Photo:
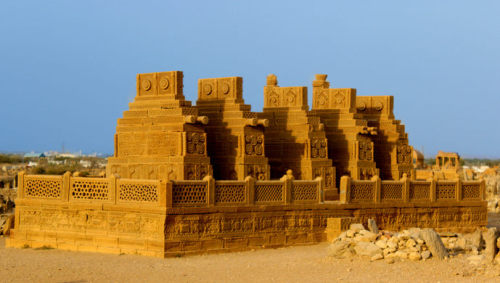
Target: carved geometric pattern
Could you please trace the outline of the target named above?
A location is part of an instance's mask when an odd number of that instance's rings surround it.
[[[255,187],[255,201],[258,202],[278,202],[283,201],[282,196],[283,184],[257,184],[256,182]]]
[[[184,183],[177,182],[173,184],[172,191],[172,199],[173,205],[180,205],[184,206],[195,205],[206,204],[207,200],[206,193],[207,195],[207,184],[205,183],[201,184],[197,183]]]
[[[372,143],[371,141],[359,141],[359,160],[366,160],[371,161],[372,159],[373,151],[372,153],[373,148]]]
[[[430,200],[430,195],[431,183],[429,182],[411,182],[410,185],[410,200]]]
[[[157,184],[151,184],[135,182],[128,182],[120,181],[118,190],[119,190],[118,196],[119,200],[124,201],[152,202],[158,202],[158,195]]]
[[[25,196],[29,197],[38,198],[42,198],[57,199],[61,197],[62,185],[62,177],[56,176],[58,177],[45,177],[41,178],[33,177],[26,177],[24,186],[25,188]]]
[[[187,153],[192,154],[204,154],[205,152],[205,140],[206,142],[205,134],[201,133],[193,132],[188,132],[187,134],[186,132],[187,146]]]
[[[402,198],[403,184],[401,183],[393,183],[395,182],[386,183],[382,182],[381,187],[381,200],[400,200],[404,199]]]
[[[452,200],[456,198],[455,192],[456,188],[456,183],[442,183],[438,182],[437,184],[436,182],[436,199],[439,200],[448,200],[446,199]]]
[[[254,165],[248,165],[247,167],[247,171],[246,176],[251,176],[257,179],[258,180],[265,180],[266,178],[266,172],[265,168],[262,167],[264,166]]]
[[[462,187],[463,188],[462,195],[463,199],[475,199],[479,200],[480,199],[480,195],[481,185],[479,184],[463,184]]]
[[[245,135],[245,153],[248,155],[257,155],[259,156],[263,154],[263,136],[259,135]]]
[[[75,178],[71,180],[70,194],[73,199],[96,200],[108,200],[109,192],[109,183],[106,179],[104,180],[93,180],[89,178],[83,178],[76,180]]]
[[[245,202],[245,192],[246,192],[245,188],[245,184],[225,184],[215,183],[215,203],[241,203]]]
[[[326,158],[326,151],[327,141],[324,139],[313,139],[311,143],[311,156],[312,158],[316,158],[320,157],[321,158]]]
[[[314,200],[314,201],[318,200],[318,184],[316,183],[310,183],[294,182],[292,187],[291,194],[292,201],[305,201]]]
[[[412,151],[411,146],[410,146],[406,144],[401,144],[397,146],[397,163],[400,164],[411,164],[412,157],[411,156]]]
[[[374,182],[368,181],[356,181],[352,183],[351,188],[351,200],[355,202],[369,201],[373,201],[374,200],[375,184]]]

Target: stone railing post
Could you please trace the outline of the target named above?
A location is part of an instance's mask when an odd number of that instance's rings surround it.
[[[283,176],[280,180],[284,182],[283,196],[282,198],[285,204],[291,203],[291,194],[293,183],[294,178],[293,175],[292,170],[288,170],[286,175]]]
[[[211,206],[215,205],[215,179],[210,175],[208,175],[203,178],[203,181],[207,182],[207,206]]]
[[[318,187],[317,193],[318,195],[318,201],[319,203],[323,203],[324,201],[324,179],[320,176],[315,179],[316,183],[317,181]]]
[[[381,180],[379,176],[377,175],[376,175],[371,178],[371,181],[375,182],[374,183],[375,190],[374,191],[374,197],[373,201],[376,203],[380,203],[381,201]]]
[[[64,201],[69,201],[70,187],[71,172],[67,171],[63,174],[62,179],[62,185],[61,200]]]
[[[111,201],[115,204],[117,203],[118,195],[119,192],[118,191],[117,177],[115,174],[111,174],[109,182],[110,186],[110,195]]]
[[[159,206],[162,207],[166,207],[168,206],[167,201],[167,182],[164,180],[159,180],[158,189],[158,198]]]
[[[248,176],[245,178],[246,194],[246,203],[249,205],[253,205],[255,201],[255,178],[251,177],[253,176]]]
[[[430,200],[431,202],[435,202],[436,200],[436,186],[437,180],[434,178],[433,178],[429,181],[431,182],[430,187]]]
[[[486,194],[485,193],[485,181],[483,178],[480,182],[480,199],[484,201],[485,199]]]
[[[403,176],[400,181],[402,181],[403,182],[402,191],[403,202],[408,203],[410,199],[410,191],[411,181],[408,177],[406,173],[404,173]]]
[[[24,197],[24,185],[25,171],[22,171],[18,173],[18,187],[17,196],[19,199],[23,199]]]
[[[459,178],[456,183],[456,199],[457,201],[461,201],[463,198],[463,192],[462,188],[463,190],[462,182]]]
[[[342,176],[340,180],[340,194],[339,198],[341,203],[350,203],[351,197],[351,178],[348,176]]]

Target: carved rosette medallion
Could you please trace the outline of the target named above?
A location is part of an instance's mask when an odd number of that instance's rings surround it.
[[[188,132],[187,134],[186,132],[187,145],[187,149],[186,149],[188,154],[205,154],[205,140],[206,142],[205,134],[196,132],[192,133]]]
[[[313,139],[311,143],[311,157],[314,158],[326,158],[327,154],[326,150],[327,142],[325,139]]]
[[[373,146],[371,141],[359,141],[358,145],[359,155],[359,160],[365,160],[370,161],[372,160],[373,152]]]
[[[245,151],[246,155],[251,155],[262,156],[263,154],[263,136],[261,135],[245,135]]]

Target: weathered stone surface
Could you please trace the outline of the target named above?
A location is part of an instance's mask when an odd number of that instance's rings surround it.
[[[344,258],[352,256],[353,253],[350,247],[350,244],[346,242],[340,241],[334,241],[329,247],[329,256],[331,256],[337,258]]]
[[[378,234],[379,232],[379,230],[375,220],[373,219],[368,219],[368,226],[367,224],[369,231],[371,231],[373,233]]]
[[[448,253],[439,236],[433,229],[426,228],[428,229],[424,229],[420,232],[422,237],[432,254],[434,256],[437,258],[442,259],[447,256],[448,256]]]
[[[423,251],[421,254],[422,259],[425,259],[423,260],[430,258],[431,256],[431,252],[427,250],[428,251]]]
[[[357,255],[372,257],[377,254],[382,254],[382,250],[379,247],[372,243],[366,242],[360,242],[355,245],[354,249]]]
[[[485,248],[483,253],[487,261],[493,261],[497,252],[496,244],[497,240],[497,231],[495,227],[491,228],[490,228],[482,234],[485,244]]]
[[[354,232],[358,232],[362,230],[366,230],[364,226],[362,224],[358,223],[354,223],[350,225],[350,230],[353,230]]]
[[[421,254],[417,252],[413,252],[409,253],[408,257],[410,260],[417,261],[421,259]]]
[[[374,254],[376,255],[372,256],[370,260],[373,261],[380,260],[384,258],[384,256],[382,254],[378,253],[379,254]]]

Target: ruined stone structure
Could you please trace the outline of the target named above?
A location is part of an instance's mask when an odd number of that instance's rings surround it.
[[[211,122],[205,127],[209,139],[208,152],[213,166],[215,179],[236,180],[242,180],[247,176],[252,176],[260,180],[270,179],[270,170],[265,153],[265,144],[264,129],[268,124],[268,119],[257,119],[257,113],[251,111],[251,106],[244,104],[242,85],[244,80],[240,77],[229,77],[227,78],[200,79],[198,83],[198,94],[197,107],[202,115],[206,115]]]
[[[119,119],[114,142],[115,146],[114,155],[108,159],[107,176],[117,174],[121,177],[135,179],[163,179],[200,180],[208,174],[212,175],[212,169],[207,152],[207,136],[202,126],[208,123],[208,117],[198,115],[198,109],[192,106],[190,101],[186,101],[183,94],[183,73],[179,71],[142,74],[137,75],[137,94],[134,101],[129,104],[130,109],[123,114],[123,118]]]
[[[115,139],[115,155],[109,158],[106,178],[90,178],[73,176],[68,172],[61,176],[19,174],[14,226],[5,244],[10,247],[50,247],[68,250],[137,254],[160,257],[209,252],[234,251],[320,242],[326,240],[325,230],[329,217],[349,217],[358,222],[373,217],[381,229],[398,229],[412,227],[428,227],[468,231],[487,225],[484,181],[442,180],[412,180],[406,172],[407,135],[392,115],[392,98],[385,98],[381,113],[362,112],[363,104],[356,102],[355,89],[330,89],[325,75],[317,75],[313,85],[313,109],[308,111],[306,87],[278,87],[276,77],[270,75],[264,91],[265,105],[263,113],[254,113],[242,100],[242,78],[235,77],[200,80],[196,108],[183,99],[181,71],[137,75],[137,96],[118,123]],[[335,175],[339,176],[337,200],[330,202],[328,195]],[[365,109],[380,108],[374,98],[367,102]],[[378,175],[378,170],[398,180],[382,180]],[[377,140],[377,133],[385,136]]]
[[[327,75],[318,74],[313,83],[313,102],[312,113],[319,116],[325,128],[326,136],[328,143],[328,156],[333,157],[333,164],[336,168],[337,174],[337,179],[346,174],[356,179],[363,180],[369,180],[371,177],[379,175],[379,170],[376,165],[374,158],[374,148],[373,137],[377,135],[377,128],[369,126],[367,121],[363,119],[363,116],[357,113],[356,106],[356,90],[349,88],[340,89],[330,88],[330,83],[326,81]]]
[[[371,136],[374,143],[374,159],[380,171],[380,178],[388,180],[399,180],[405,174],[410,177],[414,177],[412,161],[412,148],[409,144],[408,140],[408,136],[403,125],[400,120],[396,120],[393,112],[394,100],[394,96],[356,96],[356,103],[357,111],[361,114],[363,119],[367,121],[369,127],[377,128],[377,135]]]
[[[298,179],[310,180],[320,176],[325,180],[325,189],[335,189],[335,169],[332,165],[332,160],[328,158],[328,145],[324,129],[324,125],[320,122],[320,118],[310,113],[307,101],[307,87],[278,87],[276,75],[270,75],[264,88],[264,106],[263,113],[259,113],[259,117],[269,119],[269,127],[265,129],[266,147],[266,154],[270,161],[272,179],[278,179],[289,169],[293,170],[294,177]]]
[[[459,172],[461,168],[460,161],[460,156],[456,153],[439,151],[435,158],[435,165],[431,167],[433,168],[416,169],[416,179],[421,180],[435,179],[440,180],[456,180],[461,178]]]

